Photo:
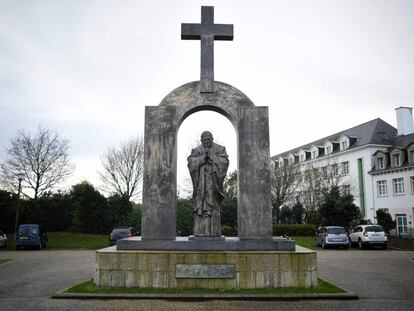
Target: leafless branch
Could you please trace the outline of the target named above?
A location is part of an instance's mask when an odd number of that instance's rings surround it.
[[[40,126],[34,135],[21,129],[10,141],[10,146],[6,147],[7,160],[1,166],[2,183],[8,188],[16,189],[18,182],[17,174],[23,174],[24,178],[22,184],[24,189],[31,189],[33,193],[33,198],[38,198],[61,182],[73,171],[73,167],[70,163],[68,154],[69,146],[68,140],[62,137],[57,133]]]
[[[115,193],[130,199],[133,197],[139,196],[141,192],[139,187],[141,184],[143,176],[143,161],[144,149],[143,138],[139,137],[129,139],[128,141],[120,145],[119,149],[109,147],[105,154],[101,157],[102,169],[99,173],[103,185],[102,186],[103,190],[110,193]]]

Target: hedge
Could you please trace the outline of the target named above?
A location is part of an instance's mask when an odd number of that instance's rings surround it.
[[[290,236],[314,236],[317,230],[317,226],[313,224],[273,224],[273,235],[276,236],[282,236],[286,234]]]

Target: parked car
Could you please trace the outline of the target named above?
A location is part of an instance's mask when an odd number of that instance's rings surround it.
[[[320,246],[325,249],[330,246],[343,246],[346,250],[349,246],[349,240],[347,232],[345,228],[340,226],[326,226],[319,228],[316,234],[316,246]]]
[[[350,235],[350,239],[351,245],[357,245],[361,249],[371,246],[381,246],[382,250],[387,248],[387,237],[385,233],[383,228],[379,225],[358,225],[353,231]]]
[[[34,247],[40,249],[47,247],[48,237],[47,232],[43,226],[38,224],[21,224],[18,229],[16,240],[16,250],[20,249],[21,247],[30,248]]]
[[[7,245],[7,238],[6,234],[4,234],[1,230],[0,232],[0,248],[8,246]]]
[[[127,228],[114,228],[110,234],[109,237],[109,246],[116,245],[116,242],[121,239],[131,237],[132,235],[131,229]]]

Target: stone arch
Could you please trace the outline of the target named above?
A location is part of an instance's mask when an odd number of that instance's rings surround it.
[[[225,83],[215,82],[215,93],[200,93],[200,81],[185,84],[169,93],[162,101],[159,106],[146,106],[145,115],[145,129],[142,228],[142,239],[155,240],[172,240],[176,238],[176,213],[177,167],[177,136],[180,125],[188,116],[198,111],[205,110],[215,111],[227,117],[235,128],[238,142],[237,158],[238,184],[238,226],[240,239],[250,239],[267,240],[272,238],[272,225],[270,191],[270,164],[269,141],[268,107],[256,107],[248,97],[235,88]]]

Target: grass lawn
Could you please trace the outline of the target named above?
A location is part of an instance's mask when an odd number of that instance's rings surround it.
[[[108,239],[108,235],[104,234],[87,234],[83,233],[61,232],[48,232],[48,249],[98,249],[103,248],[109,246]],[[294,236],[292,240],[295,240],[296,244],[310,249],[316,249],[315,241],[313,236]],[[15,248],[14,234],[7,234],[8,238],[6,250],[14,250]]]
[[[109,246],[108,235],[96,234],[75,233],[63,232],[52,232],[48,234],[48,248],[53,249],[97,249],[107,247]]]
[[[163,289],[141,288],[117,288],[101,287],[99,288],[94,285],[93,280],[89,280],[85,282],[76,285],[68,289],[65,293],[84,293],[107,294],[252,294],[263,295],[267,294],[271,295],[290,294],[304,294],[327,293],[344,293],[345,291],[319,278],[318,279],[318,288],[287,288],[265,289],[238,289],[220,290],[198,289]]]
[[[109,246],[108,235],[104,234],[87,234],[83,233],[61,232],[48,232],[48,249],[98,249],[103,248]],[[7,234],[8,238],[6,250],[15,250],[15,243],[14,234]]]
[[[295,236],[291,238],[294,240],[295,240],[296,244],[300,246],[315,250],[317,249],[314,236]]]

